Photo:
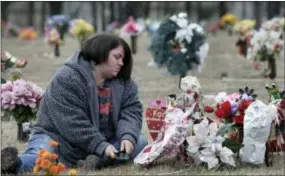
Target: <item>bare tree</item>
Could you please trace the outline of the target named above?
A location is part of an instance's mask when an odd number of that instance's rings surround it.
[[[227,11],[226,2],[224,1],[220,1],[219,4],[219,17],[222,17],[225,13],[226,15]]]
[[[61,14],[63,5],[63,1],[49,1],[48,4],[49,4],[50,10],[49,14],[52,15],[56,15]]]
[[[267,18],[270,19],[276,16],[279,16],[280,14],[281,2],[279,1],[273,1],[275,2],[271,1],[273,2],[267,2]]]
[[[202,20],[202,15],[203,17],[202,13],[203,13],[202,7],[202,3],[203,2],[199,1],[197,3],[197,20],[198,22]]]
[[[253,8],[254,6],[253,12],[254,10],[254,14],[256,21],[256,23],[255,28],[258,29],[260,28],[261,24],[261,2],[257,1],[252,2],[254,3]]]
[[[30,1],[26,2],[28,3],[28,24],[29,26],[33,26],[34,24],[34,17],[33,19],[34,15],[34,8],[35,10],[34,3],[35,5],[34,1]]]
[[[115,3],[117,2],[111,1],[110,2],[110,18],[109,23],[115,21],[116,20],[115,13]]]
[[[8,12],[9,14],[8,9],[9,5],[13,2],[6,1],[2,1],[1,4],[1,20],[6,21],[8,21]]]
[[[151,2],[150,1],[146,1],[144,2],[143,15],[146,19],[147,18],[150,16],[150,12]]]
[[[192,2],[190,1],[186,1],[185,4],[186,2],[185,7],[185,11],[188,15],[190,18],[191,14]]]
[[[246,9],[246,2],[241,2],[242,4],[242,17],[244,20],[247,16]]]

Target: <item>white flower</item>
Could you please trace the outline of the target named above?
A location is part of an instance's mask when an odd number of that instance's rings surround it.
[[[188,28],[184,28],[180,29],[176,32],[175,39],[176,40],[180,43],[182,43],[184,39],[189,43],[192,41],[193,32],[192,31],[187,29]]]
[[[203,28],[199,25],[195,23],[191,23],[188,27],[188,30],[194,30],[195,29],[198,33],[203,34],[204,33]]]
[[[176,15],[174,15],[170,17],[170,21],[171,20],[177,24],[180,28],[185,28],[186,26],[187,28],[188,22],[187,18],[183,17],[179,17]]]
[[[208,169],[210,169],[218,165],[219,164],[217,156],[218,157],[219,157],[222,162],[225,163],[229,164],[233,166],[235,166],[235,164],[233,156],[233,152],[229,149],[226,147],[221,147],[223,148],[219,148],[215,151],[214,152],[211,148],[207,148],[201,151],[201,155],[203,155],[200,157],[202,161],[207,163],[208,165]]]
[[[187,49],[186,48],[182,48],[181,51],[182,53],[186,53],[187,51]]]

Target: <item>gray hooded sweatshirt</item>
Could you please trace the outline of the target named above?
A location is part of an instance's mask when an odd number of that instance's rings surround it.
[[[85,159],[88,155],[93,154],[103,156],[105,148],[109,145],[104,135],[99,132],[99,110],[98,97],[96,91],[96,83],[92,73],[91,64],[83,59],[77,52],[60,68],[52,79],[45,92],[41,101],[37,117],[36,123],[33,129],[33,133],[44,133],[60,143],[58,149],[60,157],[62,157],[68,166],[75,166],[79,159]],[[121,140],[126,139],[131,141],[135,146],[140,133],[142,125],[142,114],[143,110],[142,105],[138,98],[138,91],[137,86],[133,80],[125,81],[117,79],[113,79],[106,82],[106,85],[111,88],[112,100],[112,112],[111,116],[115,129],[116,139]]]

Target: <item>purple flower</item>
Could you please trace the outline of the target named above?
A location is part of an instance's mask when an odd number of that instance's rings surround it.
[[[1,93],[7,91],[12,91],[13,89],[13,83],[10,81],[6,82],[6,83],[1,85]]]
[[[5,91],[7,92],[2,92],[1,95],[1,107],[2,109],[6,109],[7,111],[7,109],[11,110],[15,109],[15,103],[13,99],[12,93],[9,91]]]

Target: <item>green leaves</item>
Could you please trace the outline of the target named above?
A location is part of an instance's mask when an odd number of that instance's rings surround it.
[[[233,153],[237,153],[244,145],[237,142],[231,139],[227,138],[223,141],[222,146],[225,147],[226,147],[230,149],[230,151],[231,149]]]
[[[223,124],[225,125],[221,126],[217,133],[217,135],[219,135],[223,136],[228,132],[232,130],[235,124],[233,123],[226,123],[228,124]]]

